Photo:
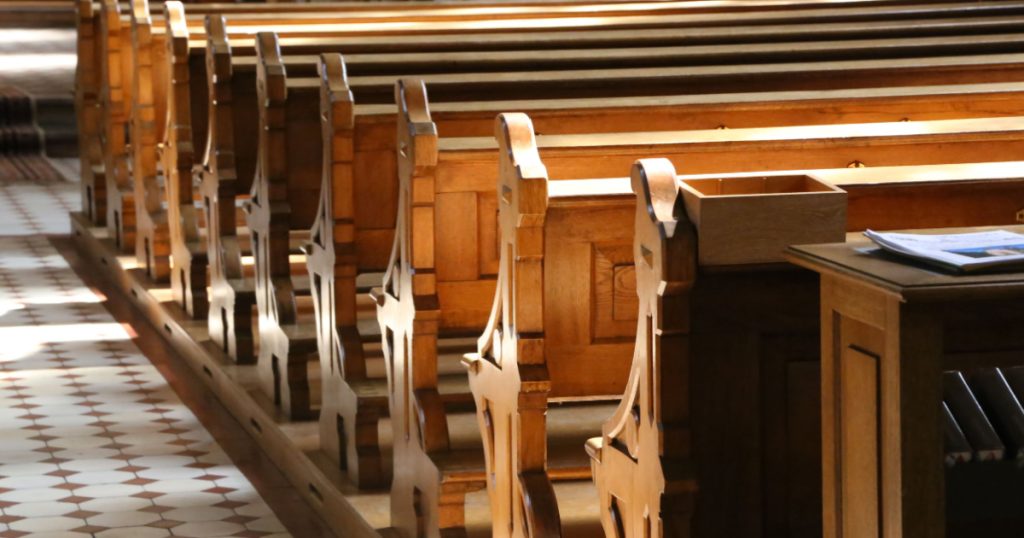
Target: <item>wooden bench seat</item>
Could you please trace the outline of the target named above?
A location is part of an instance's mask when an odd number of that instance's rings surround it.
[[[765,532],[808,537],[821,534],[820,505],[793,495],[817,496],[820,482],[817,353],[816,349],[817,280],[791,276],[797,287],[778,294],[766,283],[781,271],[766,270],[764,264],[725,272],[698,262],[700,248],[679,194],[679,181],[740,180],[764,176],[759,173],[676,176],[671,164],[644,160],[633,172],[633,190],[643,194],[637,201],[635,254],[641,318],[630,383],[617,414],[604,425],[602,437],[589,442],[606,532],[633,537],[660,526],[666,536],[689,533],[690,519],[645,519],[645,513],[677,514],[693,507],[693,480],[698,477],[700,502],[692,532],[704,532],[712,527],[735,536],[755,536]],[[846,229],[931,227],[937,224],[978,225],[1012,223],[1023,199],[1019,161],[994,163],[784,171],[769,175],[811,175],[848,191]],[[811,324],[785,329],[791,338],[778,340],[780,348],[757,357],[734,350],[735,366],[714,366],[726,347],[715,342],[715,330],[739,339],[740,327],[756,328],[768,319],[802,319]],[[720,310],[749,310],[748,315],[776,310],[757,323],[737,324],[731,334],[698,321],[713,304]],[[737,491],[781,474],[790,476],[792,484],[758,500],[758,496],[736,496]],[[744,435],[759,422],[792,438],[788,443],[776,432],[757,442]],[[746,520],[723,517],[730,513],[764,513],[764,532]],[[762,461],[766,454],[774,454],[752,471],[741,462]],[[803,350],[792,341],[802,333],[804,342]],[[791,315],[777,309],[798,305]],[[749,469],[739,474],[730,470],[738,467]],[[659,388],[670,384],[675,390],[668,392]],[[772,334],[763,326],[758,334]]]

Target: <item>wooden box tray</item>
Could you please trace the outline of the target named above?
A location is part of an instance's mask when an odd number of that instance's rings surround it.
[[[743,176],[683,179],[680,183],[687,214],[696,227],[698,239],[698,260],[701,266],[713,266],[783,262],[782,252],[788,245],[839,242],[845,241],[847,196],[846,192],[810,175],[747,175]]]

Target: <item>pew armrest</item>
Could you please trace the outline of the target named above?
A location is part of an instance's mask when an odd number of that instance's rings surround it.
[[[585,450],[591,459],[599,463],[602,461],[603,437],[594,437],[587,440],[585,444]]]
[[[478,373],[480,369],[481,357],[479,353],[471,352],[463,355],[461,362],[467,369],[471,373]]]
[[[369,291],[369,295],[372,301],[379,306],[384,306],[386,299],[387,295],[381,287],[374,287]]]

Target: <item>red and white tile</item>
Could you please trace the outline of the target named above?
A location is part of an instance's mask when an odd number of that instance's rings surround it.
[[[72,185],[0,185],[0,536],[127,538],[244,536],[249,538],[290,536],[250,483],[131,340],[130,330],[115,322],[94,293],[83,284],[43,234],[67,233],[68,213],[77,202],[77,187]]]

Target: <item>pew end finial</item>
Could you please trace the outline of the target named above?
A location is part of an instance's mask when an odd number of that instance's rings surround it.
[[[133,26],[140,23],[145,23],[148,29],[152,23],[151,14],[148,0],[132,0],[131,5],[132,14],[131,12]]]
[[[329,126],[336,128],[354,129],[354,106],[355,100],[350,86],[344,57],[337,53],[323,53],[320,57],[317,67],[318,74],[321,82],[321,121],[328,120]]]
[[[676,180],[676,171],[670,160],[662,158],[655,159],[640,159],[633,166],[631,176],[631,182],[634,193],[637,197],[637,207],[645,209],[652,222],[656,223],[665,239],[673,236],[676,225],[685,211]]]
[[[426,171],[436,166],[437,144],[438,137],[436,126],[431,117],[426,86],[422,79],[408,78],[399,78],[395,84],[395,99],[399,114],[398,139],[398,162],[400,178],[424,175]]]

